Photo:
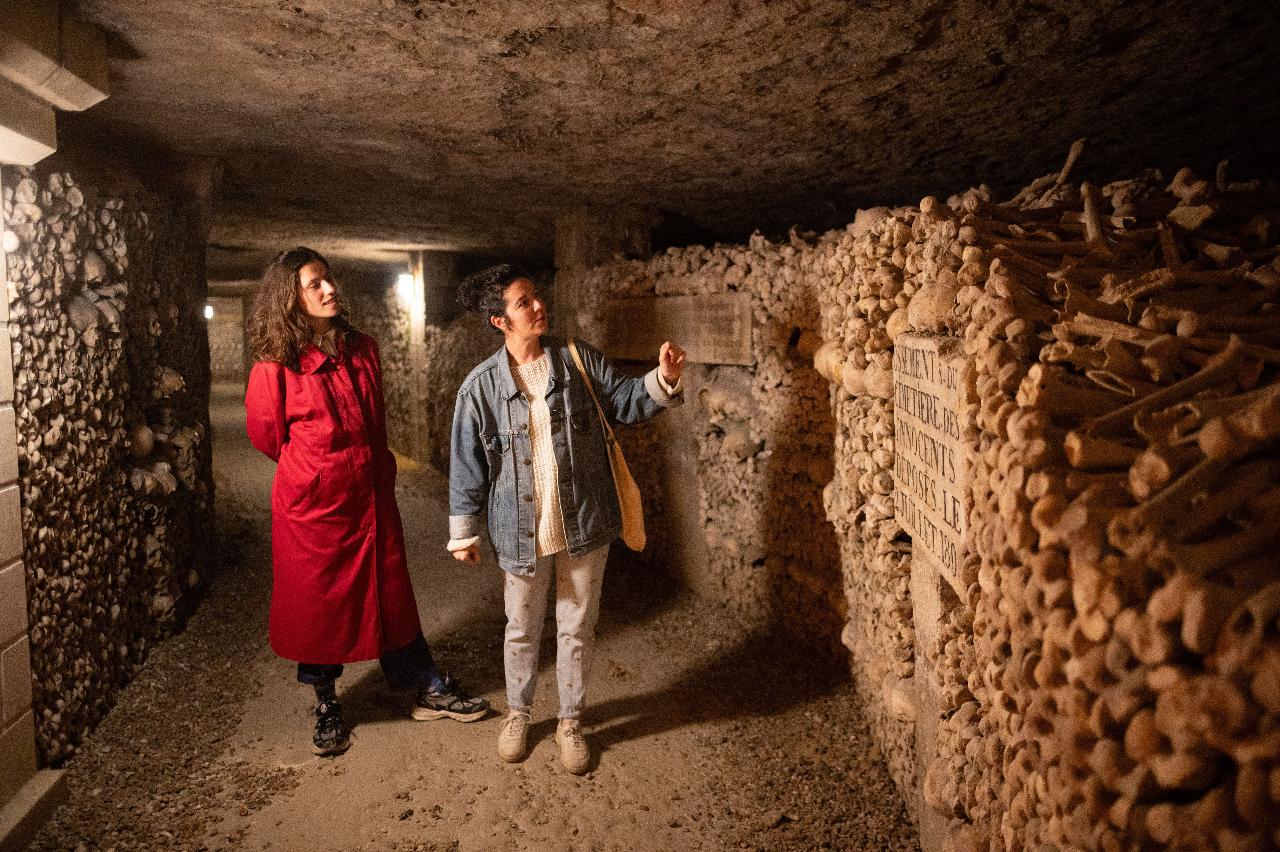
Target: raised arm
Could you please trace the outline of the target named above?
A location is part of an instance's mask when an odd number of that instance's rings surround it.
[[[592,378],[601,403],[612,421],[627,424],[638,423],[650,418],[666,409],[683,403],[683,389],[680,384],[679,371],[683,369],[683,352],[664,343],[664,352],[675,349],[670,358],[679,357],[679,370],[674,369],[674,360],[670,366],[665,363],[642,377],[635,378],[628,376],[617,369],[595,348],[578,340],[577,347],[589,374]],[[677,380],[673,386],[659,377],[663,366],[669,366],[669,371],[675,374]]]
[[[247,430],[249,439],[254,446],[274,461],[278,461],[282,449],[288,438],[285,417],[284,366],[273,362],[257,362],[252,367],[248,381],[245,401]]]

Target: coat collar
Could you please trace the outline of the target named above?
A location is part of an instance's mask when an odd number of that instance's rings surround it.
[[[328,364],[336,363],[336,359],[330,356],[313,342],[308,344],[299,357],[299,367],[301,373],[314,374]],[[350,356],[359,344],[352,334],[340,333],[335,336],[339,358]]]
[[[317,372],[323,367],[333,362],[333,359],[314,344],[309,344],[307,348],[299,357],[300,373],[313,374]]]
[[[550,394],[554,388],[568,379],[563,351],[565,342],[559,338],[544,334],[542,341],[543,348],[549,359],[549,376],[547,393]],[[513,374],[509,355],[504,344],[495,355],[498,365],[500,387],[503,398],[509,400],[521,394]]]

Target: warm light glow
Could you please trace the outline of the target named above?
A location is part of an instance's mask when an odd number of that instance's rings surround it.
[[[412,306],[414,299],[414,287],[415,281],[413,273],[402,273],[398,276],[396,288],[397,295],[402,303],[408,306]]]
[[[214,316],[214,307],[210,304],[206,304],[204,308],[204,315],[207,320],[211,320]]]

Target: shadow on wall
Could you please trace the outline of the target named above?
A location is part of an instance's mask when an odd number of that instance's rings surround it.
[[[813,409],[805,400],[825,395],[827,382],[811,368],[812,361],[792,347],[790,353],[797,362],[791,373],[793,383],[807,385],[799,394],[786,396],[779,418],[782,423],[808,423],[808,429],[788,428],[778,429],[768,440],[771,451],[765,471],[764,492],[768,509],[763,516],[766,573],[769,579],[774,620],[808,644],[835,657],[844,653],[840,640],[846,613],[838,544],[832,525],[825,521],[821,489],[833,476],[834,421],[828,408]]]

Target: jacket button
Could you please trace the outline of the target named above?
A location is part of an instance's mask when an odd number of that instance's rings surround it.
[[[530,494],[525,494],[523,498],[525,502],[532,502],[534,497]]]
[[[531,531],[526,533],[526,537],[529,538],[534,538],[535,533]]]
[[[532,464],[532,459],[530,458],[526,458],[523,463],[528,466]]]

